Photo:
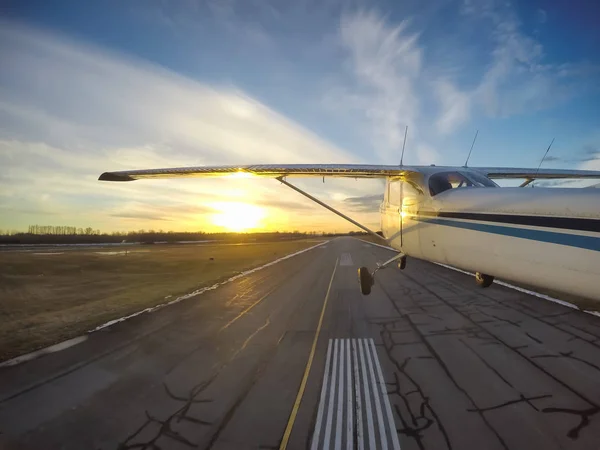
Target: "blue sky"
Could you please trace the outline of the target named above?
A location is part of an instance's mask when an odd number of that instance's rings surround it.
[[[225,203],[244,202],[263,208],[271,227],[286,229],[347,229],[343,223],[267,181],[227,181],[161,181],[107,187],[93,179],[103,170],[201,164],[272,162],[333,162],[398,163],[405,125],[410,126],[405,164],[463,164],[475,131],[480,130],[471,165],[536,166],[553,136],[556,140],[545,167],[600,168],[600,31],[593,19],[600,16],[600,6],[580,0],[566,2],[467,0],[372,2],[335,0],[261,1],[257,0],[158,1],[15,1],[6,3],[0,21],[0,150],[0,229],[22,229],[31,223],[93,226],[107,230],[214,228],[211,218]],[[325,184],[303,183],[322,197],[376,225],[377,217],[347,198],[376,195],[381,184],[334,181]]]

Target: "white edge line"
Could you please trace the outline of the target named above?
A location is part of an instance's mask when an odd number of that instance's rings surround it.
[[[373,340],[370,342],[374,356],[375,363],[377,375],[379,379],[380,392],[385,409],[391,436],[392,440],[392,445],[395,450],[400,450],[400,445],[396,429],[396,427],[386,386],[376,348]]]
[[[507,287],[511,289],[549,301],[570,308],[595,316],[600,317],[600,311],[585,310],[580,308],[576,305],[566,301],[555,298],[550,296],[526,289],[501,281],[494,281],[494,283]],[[433,263],[446,268],[472,276],[475,274],[452,266],[440,263],[434,262]],[[368,241],[361,240],[363,242],[392,251],[399,252],[395,249]],[[358,238],[354,238],[359,240]]]
[[[566,307],[573,309],[595,316],[600,317],[600,311],[595,311],[585,310],[580,308],[576,305],[566,301],[562,300],[543,294],[523,288],[501,281],[495,279],[494,283],[523,293],[543,299]],[[435,262],[434,264],[462,273],[467,275],[474,276],[474,274],[470,272],[460,269],[444,264]]]
[[[398,250],[388,246],[386,246],[368,241],[363,240],[358,238],[353,238],[362,242],[367,243],[374,246],[380,247],[384,249],[393,251],[397,253],[398,253]]]
[[[332,340],[330,339],[328,343],[325,370],[323,382],[321,390],[320,398],[315,428],[313,434],[311,448],[313,450],[317,450],[319,440],[323,413],[328,387],[329,372],[331,355]]]
[[[76,345],[88,339],[88,335],[82,335],[53,345],[30,353],[28,353],[0,363],[0,367],[7,367],[17,365],[37,358],[43,355],[52,353],[64,350],[68,348]]]
[[[287,255],[263,265],[240,273],[224,281],[211,286],[205,287],[184,295],[180,296],[169,302],[163,303],[102,324],[93,329],[87,331],[88,334],[98,331],[145,313],[150,313],[165,307],[214,289],[240,278],[298,255],[328,243],[328,240],[297,252]],[[30,353],[28,353],[0,363],[0,367],[7,367],[17,365],[37,358],[43,355],[60,351],[81,343],[88,339],[88,335],[82,335],[41,349]],[[171,297],[172,296],[168,296],[164,299]]]
[[[89,334],[111,326],[115,324],[132,318],[144,313],[150,313],[162,308],[179,302],[195,296],[200,295],[208,291],[216,289],[221,286],[258,271],[276,264],[280,262],[298,255],[318,247],[325,244],[330,241],[326,241],[313,246],[285,256],[258,267],[239,273],[222,282],[207,287],[201,288],[190,293],[178,297],[168,302],[144,309],[124,317],[112,320],[100,325],[93,329],[88,331]]]

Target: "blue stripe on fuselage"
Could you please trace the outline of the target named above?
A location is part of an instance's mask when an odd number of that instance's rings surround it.
[[[574,247],[590,250],[600,251],[600,238],[598,237],[560,233],[548,231],[531,229],[518,228],[495,225],[449,220],[436,218],[417,216],[413,216],[416,220],[429,223],[484,232],[525,239]]]

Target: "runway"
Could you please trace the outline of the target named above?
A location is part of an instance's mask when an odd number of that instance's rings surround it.
[[[382,270],[369,298],[360,295],[356,272],[361,265],[371,266],[390,257],[390,251],[352,238],[338,238],[314,249],[238,279],[204,294],[95,332],[81,344],[17,366],[0,368],[0,447],[22,449],[280,449],[472,449],[596,449],[600,448],[600,319],[496,284],[485,290],[477,287],[472,277],[423,261],[410,259],[404,272],[394,268]]]

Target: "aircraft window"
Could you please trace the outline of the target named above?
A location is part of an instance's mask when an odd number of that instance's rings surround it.
[[[498,185],[490,179],[483,175],[472,171],[469,172],[465,174],[474,182],[476,186],[485,187],[498,187]]]
[[[477,186],[474,183],[462,174],[458,172],[444,172],[432,175],[429,180],[430,195],[434,196],[449,189]]]
[[[498,185],[488,178],[481,174],[470,172],[465,173],[459,172],[443,172],[432,175],[429,179],[430,194],[433,196],[450,189],[469,187],[498,187]]]
[[[400,182],[399,180],[389,181],[389,191],[388,200],[389,204],[396,206],[400,206],[400,196],[401,198],[400,189]]]

